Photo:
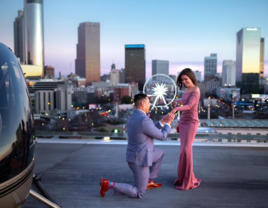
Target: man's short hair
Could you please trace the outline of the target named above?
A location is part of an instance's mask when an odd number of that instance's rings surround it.
[[[142,100],[146,99],[147,95],[142,93],[138,94],[137,93],[134,97],[134,103],[136,107],[140,105]]]

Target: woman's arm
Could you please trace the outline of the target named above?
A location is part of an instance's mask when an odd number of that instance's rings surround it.
[[[183,106],[174,108],[177,110],[175,111],[183,111],[190,110],[193,106],[193,105],[199,101],[200,96],[200,92],[199,88],[196,88],[192,93],[192,94],[187,104]]]

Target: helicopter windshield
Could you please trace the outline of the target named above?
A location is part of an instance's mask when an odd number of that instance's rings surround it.
[[[16,57],[9,48],[7,48],[4,44],[0,43],[0,183],[13,177],[26,168],[33,158],[32,152],[30,147],[33,143],[33,119],[27,86],[21,69]]]

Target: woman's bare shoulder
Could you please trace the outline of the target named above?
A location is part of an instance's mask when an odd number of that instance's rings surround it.
[[[191,90],[186,91],[188,92],[196,92],[200,93],[200,91],[199,87],[195,86],[196,87],[192,87]]]
[[[195,86],[193,89],[193,91],[200,92],[200,90],[198,86]]]

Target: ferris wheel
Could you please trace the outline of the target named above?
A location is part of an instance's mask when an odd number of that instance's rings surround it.
[[[156,107],[163,108],[169,108],[168,106],[173,102],[176,96],[176,91],[177,87],[173,79],[172,79],[168,76],[164,74],[158,74],[154,75],[148,79],[146,81],[143,88],[143,93],[147,94],[149,98],[152,105],[152,109]]]

